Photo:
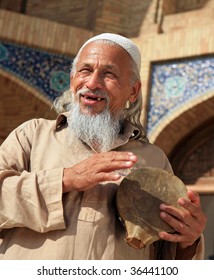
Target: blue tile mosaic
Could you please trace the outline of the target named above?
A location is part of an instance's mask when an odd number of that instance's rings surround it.
[[[214,93],[214,57],[199,57],[201,58],[190,59],[153,64],[152,66],[151,81],[151,88],[150,93],[147,126],[147,131],[148,135],[157,128],[160,123],[167,118],[182,106],[201,96],[203,96],[213,91]]]
[[[152,64],[152,70],[151,87],[149,105],[147,128],[148,135],[166,118],[181,106],[193,100],[201,95],[214,91],[214,57],[204,57],[199,59],[173,61],[166,63]],[[59,55],[33,48],[11,43],[0,41],[0,68],[16,76],[39,91],[50,100],[54,100],[61,92],[69,86],[69,77],[70,69],[73,58],[67,56]]]
[[[39,91],[44,95],[51,100],[54,100],[65,89],[69,86],[69,76],[71,65],[73,58],[61,55],[54,54],[37,49],[1,41],[0,44],[0,68],[16,76]]]

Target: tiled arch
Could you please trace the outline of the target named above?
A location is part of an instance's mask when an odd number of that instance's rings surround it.
[[[0,44],[0,82],[1,86],[0,91],[0,117],[0,126],[1,130],[0,141],[1,143],[6,137],[16,126],[29,119],[43,117],[52,118],[56,116],[56,113],[51,108],[53,100],[69,86],[69,74],[72,61],[72,57],[57,54],[45,51],[40,49],[9,42],[1,41]]]
[[[45,97],[39,92],[29,85],[12,74],[0,69],[0,82],[1,86],[0,97],[1,95],[0,102],[0,144],[4,140],[11,131],[20,124],[28,120],[33,117],[37,118],[42,117],[53,119],[56,115],[55,111],[51,109],[52,103]]]
[[[151,83],[151,88],[149,95],[147,131],[151,140],[154,141],[166,125],[185,111],[208,99],[214,95],[214,56],[209,56],[205,57],[201,57],[168,61],[166,61],[152,64]]]
[[[24,82],[32,87],[49,100],[53,100],[65,89],[69,86],[69,74],[71,65],[73,58],[71,57],[53,53],[42,50],[37,48],[29,47],[23,45],[0,41],[0,68],[7,72],[12,74]]]
[[[155,139],[154,143],[164,149],[165,152],[169,157],[172,153],[176,146],[182,139],[186,137],[204,123],[206,123],[209,119],[213,118],[214,98],[214,91],[209,93],[208,93],[202,98],[195,99],[195,101],[184,105],[181,104],[179,109],[178,109],[161,123],[160,124],[157,130]]]

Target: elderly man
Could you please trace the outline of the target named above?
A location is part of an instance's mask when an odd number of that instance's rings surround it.
[[[56,121],[41,119],[31,120],[23,124],[13,131],[1,146],[0,155],[0,184],[1,188],[0,215],[0,225],[2,241],[0,247],[0,259],[155,259],[159,258],[168,259],[198,259],[203,258],[203,231],[206,223],[206,219],[201,209],[199,196],[192,192],[188,192],[189,200],[180,197],[179,202],[183,209],[178,210],[169,205],[160,205],[160,216],[175,229],[176,235],[165,232],[160,233],[160,240],[140,250],[135,249],[126,244],[124,240],[125,232],[115,213],[114,200],[116,190],[121,178],[121,170],[131,169],[139,160],[146,166],[157,167],[171,172],[171,167],[164,153],[157,147],[148,142],[139,120],[141,108],[140,53],[137,47],[127,38],[114,34],[107,33],[96,36],[87,41],[80,50],[74,61],[71,73],[70,88],[54,103],[60,114]]]

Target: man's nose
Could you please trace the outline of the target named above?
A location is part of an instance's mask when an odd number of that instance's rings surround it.
[[[101,78],[99,74],[100,73],[94,72],[88,77],[86,84],[86,87],[92,90],[99,89],[101,89],[103,85],[102,79]]]

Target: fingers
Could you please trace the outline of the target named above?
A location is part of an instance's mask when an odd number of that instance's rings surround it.
[[[165,232],[161,232],[160,231],[159,236],[162,240],[166,240],[167,241],[181,243],[179,242],[184,242],[182,239],[182,238],[180,234],[175,234],[177,233],[172,234]]]
[[[161,212],[160,214],[161,218],[173,228],[176,232],[176,234],[172,234],[164,232],[160,233],[160,237],[165,240],[176,242],[181,242],[181,244],[192,244],[199,238],[205,227],[206,223],[206,217],[203,212],[201,208],[200,200],[200,196],[198,194],[188,190],[188,199],[184,198],[179,198],[178,201],[179,205],[183,207],[179,208],[161,203],[160,208]]]
[[[189,246],[195,242],[200,236],[202,232],[197,222],[193,223],[191,221],[191,225],[187,225],[187,224],[181,221],[174,218],[166,213],[162,212],[161,216],[164,220],[167,223],[174,229],[175,233],[171,233],[163,232],[159,233],[159,236],[161,239],[173,242],[177,242],[181,244],[184,244]]]
[[[81,163],[80,162],[81,168],[84,166],[84,172],[86,169],[96,175],[99,175],[99,182],[108,181],[114,180],[113,181],[120,179],[119,175],[114,175],[118,170],[122,170],[131,168],[137,162],[137,158],[133,153],[127,152],[110,152],[106,153],[102,153],[93,155],[92,157]],[[109,174],[113,172],[114,174]],[[102,174],[104,173],[109,173],[107,174]],[[102,178],[103,175],[103,180]]]
[[[100,183],[107,181],[114,181],[119,180],[121,176],[113,171],[130,168],[137,162],[137,157],[131,152],[119,152],[113,151],[111,152],[94,154],[94,155],[73,166],[74,167],[66,168],[64,169],[63,180],[63,191],[66,192],[74,189],[78,191],[84,191],[91,188]]]
[[[191,202],[195,204],[200,205],[200,198],[199,194],[190,190],[189,191],[188,189],[187,194]]]
[[[122,176],[118,173],[110,172],[111,173],[103,172],[101,173],[97,173],[95,176],[93,181],[94,185],[104,182],[111,181],[116,181],[120,179],[121,177]]]
[[[95,161],[91,163],[93,164],[95,168],[97,164],[97,166],[99,171],[102,171],[109,172],[121,169],[129,168],[133,166],[137,161],[137,156],[130,152],[109,152],[107,153],[97,154],[91,159]]]
[[[94,155],[90,160],[90,172],[92,172],[93,173],[95,177],[96,183],[100,183],[106,181],[114,181],[118,180],[121,176],[116,171],[123,169],[127,169],[132,167],[137,161],[137,156],[130,152],[109,152],[107,153],[103,153]]]
[[[189,198],[189,201],[188,199],[180,198],[178,201],[179,205],[180,205],[189,212],[191,216],[195,218],[201,225],[201,226],[206,223],[206,217],[202,210],[200,201],[200,197],[199,194],[189,190],[187,193]]]
[[[182,221],[184,220],[180,220],[169,214],[165,212],[161,212],[160,215],[163,220],[167,223],[177,232],[184,234],[188,231],[189,231],[190,226],[187,224]]]
[[[194,219],[186,209],[181,209],[171,206],[164,204],[162,204],[161,203],[160,208],[163,212],[160,213],[161,217],[174,228],[176,225],[178,221],[180,221],[185,224],[190,226],[193,225],[195,218]]]
[[[205,216],[201,208],[200,197],[197,193],[190,191],[187,192],[189,199],[184,198],[180,198],[178,199],[178,203],[181,207],[180,209],[169,205],[163,204],[160,205],[160,209],[175,217],[179,220],[190,226],[195,224],[195,222],[200,222],[204,220]]]
[[[197,217],[200,213],[201,206],[200,199],[200,195],[192,191],[188,190],[187,194],[189,199],[190,200],[183,198],[179,198],[178,200],[178,204],[189,211],[193,216]]]

